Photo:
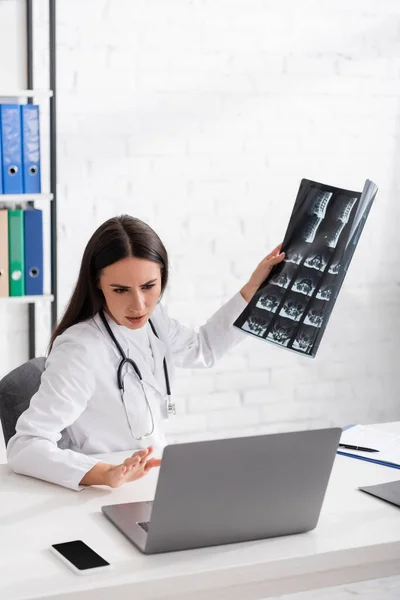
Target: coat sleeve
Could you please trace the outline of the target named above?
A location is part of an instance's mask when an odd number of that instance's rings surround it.
[[[42,375],[39,390],[32,398],[29,407],[19,418],[16,425],[16,433],[10,440],[7,446],[7,459],[12,469],[17,473],[32,476],[76,490],[84,489],[78,484],[82,478],[99,460],[68,449],[60,449],[57,444],[61,437],[62,430],[75,422],[84,411],[95,389],[95,378],[90,366],[90,345],[85,343],[84,337],[66,331],[55,342],[46,363],[46,369]]]
[[[168,341],[174,365],[187,368],[210,367],[224,354],[246,336],[240,329],[234,327],[233,323],[248,304],[238,292],[234,297],[219,309],[197,332],[192,329],[182,325],[176,320],[168,316],[166,309],[162,306],[163,318],[167,320],[168,336]]]

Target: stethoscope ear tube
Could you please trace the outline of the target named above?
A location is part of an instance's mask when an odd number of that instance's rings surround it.
[[[117,371],[117,383],[118,387],[121,392],[124,392],[124,388],[122,374],[122,370],[124,366],[125,362],[123,359],[122,361],[120,361]]]
[[[170,399],[171,395],[170,383],[168,370],[165,357],[164,356],[163,362],[163,366],[165,378],[167,394],[168,398],[168,411],[169,413],[169,407],[173,405],[173,409],[175,412],[173,413],[174,415],[176,411],[174,405],[172,404]],[[155,328],[150,319],[149,323],[155,336],[159,339],[159,337]]]
[[[124,389],[122,371],[125,365],[130,364],[135,371],[139,379],[141,384],[143,385],[143,381],[141,373],[138,366],[136,364],[132,359],[127,358],[125,354],[124,355],[124,356],[120,362],[117,372],[117,378],[118,386],[120,390],[124,391]]]

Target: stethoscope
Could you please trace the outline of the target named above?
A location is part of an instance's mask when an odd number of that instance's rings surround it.
[[[133,359],[127,357],[124,351],[112,331],[109,324],[106,319],[104,312],[100,310],[100,316],[108,334],[117,348],[121,357],[121,359],[117,371],[117,382],[129,427],[132,436],[137,440],[141,440],[149,437],[153,434],[155,426],[153,412],[148,399],[144,385],[142,376],[139,368]],[[144,396],[151,418],[151,430],[148,432],[140,436],[136,436],[131,425],[124,397],[124,388],[122,372],[125,365],[131,365],[133,368],[141,384]],[[167,393],[166,400],[167,415],[176,415],[176,410],[175,405],[171,400],[171,391],[167,364],[164,356],[163,364],[165,379]],[[148,320],[149,323],[154,334],[157,338],[159,337],[151,320]]]

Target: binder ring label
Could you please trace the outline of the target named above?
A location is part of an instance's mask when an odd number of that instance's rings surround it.
[[[12,279],[15,281],[19,281],[22,277],[22,271],[18,270],[14,270],[12,274]]]

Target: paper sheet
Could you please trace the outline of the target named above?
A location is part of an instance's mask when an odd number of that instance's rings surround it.
[[[370,453],[343,448],[339,448],[340,451],[350,455],[365,457],[374,460],[400,465],[400,436],[397,434],[389,433],[369,426],[357,425],[344,431],[341,436],[340,443],[362,446],[378,450],[378,452]]]

